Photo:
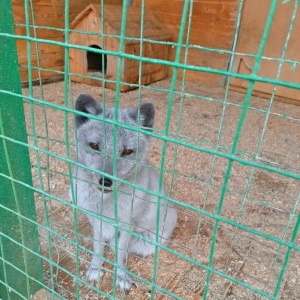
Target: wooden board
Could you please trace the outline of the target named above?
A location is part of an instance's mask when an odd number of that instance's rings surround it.
[[[63,29],[65,24],[64,1],[56,0],[34,0],[34,24],[37,26],[44,26],[51,27],[55,29]],[[40,60],[44,68],[63,71],[64,51],[62,47],[44,44],[39,44],[38,49]],[[25,18],[24,1],[20,0],[12,0],[12,3],[14,19],[15,24],[24,25],[15,27],[15,33],[19,35],[26,35]],[[37,28],[36,33],[37,38],[64,42],[64,36],[62,30],[45,29]],[[73,0],[69,8],[69,19],[72,20],[88,5],[91,3],[99,4],[99,0]],[[26,41],[17,40],[18,55],[22,63],[27,64],[27,50]],[[42,80],[43,79],[55,77],[59,74],[49,71],[41,71]],[[28,81],[28,72],[26,68],[20,66],[21,78],[22,82]],[[32,43],[32,61],[36,62],[37,58],[34,43]],[[122,4],[122,0],[105,0],[105,3],[116,4]],[[38,79],[38,71],[33,69],[32,74],[33,79]],[[33,25],[32,16],[32,12],[30,9],[29,14],[30,25]],[[32,28],[30,31],[30,36],[34,38],[34,32]]]
[[[57,71],[62,72],[64,72],[64,66],[56,66],[53,69],[49,68],[46,70],[40,70],[40,72],[36,69],[32,69],[32,79],[33,81],[37,81],[40,77],[42,80],[45,80],[50,78],[59,77],[57,76],[63,77],[63,75],[62,73],[58,73]],[[29,81],[28,80],[28,69],[27,67],[22,67],[21,65],[20,70],[21,79],[22,78],[26,78],[27,80],[23,81],[21,83]],[[40,74],[40,76],[39,77],[39,72]]]
[[[189,43],[191,45],[214,48],[222,50],[231,50],[235,30],[236,18],[239,0],[206,0],[204,1],[193,1],[193,10]],[[156,18],[171,32],[171,42],[177,42],[178,38],[184,2],[183,0],[166,1],[164,0],[146,0],[144,2],[146,7],[149,7],[154,13]],[[197,66],[227,70],[229,55],[217,53],[212,51],[208,51],[201,49],[189,49],[187,64]],[[193,81],[214,86],[223,84],[225,80],[224,76],[192,71],[187,71],[187,80]],[[176,47],[169,47],[168,61],[175,61]],[[183,48],[179,62],[184,63],[185,51]],[[168,76],[172,76],[173,68],[168,66]],[[133,5],[142,5],[142,0],[135,0]],[[180,69],[178,73],[181,79],[184,70]],[[186,40],[187,27],[187,22],[185,28],[185,34],[184,43]]]
[[[282,55],[291,20],[294,2],[293,1],[283,4],[279,1],[263,56],[268,58],[262,60],[260,69],[258,73],[259,76],[275,79],[277,75],[280,65],[279,61]],[[257,0],[246,0],[243,12],[239,35],[238,38],[237,53],[256,54],[260,43],[272,0],[267,0],[263,1]],[[287,49],[285,59],[293,60],[299,62],[300,60],[299,42],[300,22],[300,17],[296,16]],[[243,74],[251,74],[254,66],[255,58],[236,54],[234,60],[233,71]],[[277,86],[275,95],[278,100],[300,104],[300,90]],[[294,69],[292,64],[284,62],[282,68],[279,79],[285,81],[300,84],[300,67]],[[269,98],[273,91],[275,85],[256,82],[254,86],[254,93]],[[248,86],[248,81],[232,78],[231,81],[231,88],[240,91],[245,91]],[[273,61],[269,58],[274,58],[278,61]]]

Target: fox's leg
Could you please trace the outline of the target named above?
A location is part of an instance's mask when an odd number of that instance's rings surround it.
[[[163,225],[160,229],[160,238],[161,236],[160,242],[162,245],[167,246],[168,243],[170,238],[174,231],[177,223],[177,213],[176,209],[172,206],[169,206],[167,210],[165,217],[164,215],[164,220]]]
[[[89,281],[98,281],[104,274],[103,270],[102,269],[103,264],[103,260],[100,258],[103,257],[104,251],[104,246],[105,240],[102,233],[103,229],[103,223],[96,219],[94,217],[91,223],[93,228],[93,249],[94,253],[90,262],[90,265],[86,271],[86,276]]]
[[[137,231],[137,233],[143,238],[132,237],[129,247],[129,252],[140,256],[145,257],[154,253],[155,249],[154,245],[146,241],[146,240],[155,241],[155,234],[151,232],[147,231],[143,230],[145,231]]]
[[[123,289],[127,295],[132,285],[135,285],[133,280],[130,275],[127,274],[123,269],[126,269],[127,259],[128,246],[132,237],[130,234],[124,231],[120,230],[119,232],[118,243],[118,266],[122,266],[122,269],[119,268],[117,270],[117,286],[122,289]]]
[[[148,230],[138,228],[135,228],[135,232],[139,234],[143,238],[131,237],[129,248],[129,252],[145,257],[154,253],[155,249],[155,245],[151,242],[156,242],[156,228],[154,227]],[[169,207],[166,216],[162,215],[162,220],[160,225],[160,229],[158,233],[159,237],[158,239],[158,243],[166,247],[175,228],[177,221],[177,212],[173,207]],[[165,211],[161,213],[166,213]],[[149,242],[146,241],[149,240]]]

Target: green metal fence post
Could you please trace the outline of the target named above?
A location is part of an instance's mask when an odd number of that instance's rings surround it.
[[[27,143],[24,111],[22,99],[9,94],[0,93],[0,299],[27,299],[41,288],[40,283],[43,283],[43,268],[40,250],[38,233],[36,225],[32,221],[36,221],[36,216],[33,191],[20,182],[32,186],[31,168],[28,148],[14,143],[11,139]],[[21,94],[21,89],[16,44],[15,39],[1,35],[1,33],[13,34],[14,30],[11,1],[2,1],[0,16],[0,89]]]

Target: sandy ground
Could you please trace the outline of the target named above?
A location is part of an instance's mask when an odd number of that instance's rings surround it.
[[[90,259],[91,241],[91,231],[84,215],[80,212],[74,213],[68,197],[69,176],[67,163],[63,160],[71,149],[66,146],[66,140],[72,141],[73,131],[73,116],[56,109],[29,105],[26,100],[26,115],[30,143],[52,154],[31,151],[32,168],[35,188],[43,190],[52,197],[36,192],[38,222],[51,228],[51,232],[40,229],[42,252],[56,264],[51,267],[45,262],[44,267],[47,284],[66,299],[105,299],[97,287],[113,297],[113,267],[108,263],[104,263],[107,270],[100,285],[87,287],[84,272]],[[260,232],[286,241],[290,240],[299,209],[299,193],[300,181],[279,174],[233,162],[221,212],[223,218],[239,223]],[[244,98],[243,94],[230,91],[225,104],[223,88],[212,88],[186,82],[183,98],[181,94],[181,81],[176,86],[172,107],[169,136],[191,144],[225,153],[230,153]],[[268,113],[269,100],[252,97],[238,144],[236,156],[277,168],[290,173],[300,174],[300,107],[275,101]],[[168,247],[197,262],[199,266],[166,251],[159,251],[156,285],[184,299],[200,299],[204,291],[207,272],[201,265],[208,266],[215,220],[196,211],[177,205],[179,221]],[[212,268],[268,294],[273,294],[284,262],[287,249],[268,239],[220,221]],[[168,143],[165,165],[164,178],[170,197],[184,204],[215,214],[217,210],[228,162],[225,158]],[[211,272],[209,287],[209,299],[261,299],[260,294]],[[151,100],[156,108],[155,132],[161,134],[165,127],[166,113],[169,96],[170,80],[164,80],[152,85],[152,89],[144,88],[140,91],[142,101]],[[280,288],[278,299],[299,299],[300,281],[299,251],[292,251]],[[128,269],[149,282],[153,281],[154,257],[140,258],[128,255]],[[62,82],[43,85],[43,95],[46,102],[64,107],[64,88]],[[122,291],[117,291],[115,297],[119,299],[150,299],[149,286],[141,281],[136,279],[137,286],[126,297]],[[80,92],[88,92],[100,101],[102,88],[72,83],[70,99],[75,99]],[[150,162],[160,168],[163,143],[158,139],[153,139],[149,156]],[[139,90],[120,94],[120,107],[134,107],[138,103]],[[115,91],[105,89],[106,104],[113,107],[115,100]],[[172,299],[156,288],[155,299]],[[33,87],[33,96],[41,100],[41,87]],[[106,257],[113,262],[115,256],[107,248]],[[300,246],[299,233],[294,244]],[[30,94],[28,88],[24,88],[24,95]],[[34,121],[35,132],[31,129]]]

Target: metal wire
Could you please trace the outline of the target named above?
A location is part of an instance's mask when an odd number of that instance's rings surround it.
[[[28,131],[29,142],[15,138],[7,134],[2,118],[2,106],[0,110],[0,138],[4,151],[4,161],[9,170],[8,174],[0,168],[0,180],[10,181],[17,209],[9,208],[0,201],[0,210],[11,213],[18,221],[19,241],[0,230],[0,282],[6,293],[0,299],[29,299],[32,294],[31,281],[38,282],[42,288],[51,292],[52,299],[58,298],[83,299],[82,288],[89,288],[99,298],[115,299],[126,297],[117,293],[117,270],[121,269],[150,289],[149,298],[168,297],[175,299],[184,299],[180,294],[161,285],[158,279],[161,267],[160,250],[204,271],[204,276],[195,283],[199,285],[199,294],[203,299],[224,297],[232,285],[245,289],[249,294],[276,300],[282,291],[283,281],[291,264],[292,253],[300,254],[300,247],[298,239],[300,222],[299,207],[300,193],[292,200],[291,209],[273,205],[264,199],[251,194],[256,172],[261,171],[280,176],[286,179],[300,182],[299,169],[290,164],[263,157],[262,147],[270,117],[299,122],[295,116],[273,111],[276,89],[280,86],[300,91],[300,84],[279,79],[284,65],[289,64],[293,70],[299,67],[300,62],[286,55],[298,8],[299,1],[295,0],[294,7],[281,57],[265,56],[264,51],[276,11],[286,2],[272,1],[263,34],[256,54],[236,52],[239,27],[245,1],[240,0],[238,4],[236,29],[231,50],[190,44],[194,6],[194,1],[184,0],[177,41],[159,41],[144,37],[145,0],[141,0],[141,26],[139,39],[126,36],[126,24],[128,16],[128,7],[123,3],[120,35],[115,35],[70,29],[69,0],[64,2],[64,28],[36,25],[34,2],[24,0],[25,22],[14,26],[25,28],[26,36],[0,31],[0,38],[27,41],[27,64],[21,64],[20,68],[26,68],[28,73],[28,95],[0,86],[0,97],[12,97],[17,100],[22,100],[29,111],[27,121],[31,125]],[[157,192],[137,185],[137,172],[133,183],[117,177],[117,128],[127,129],[139,134],[145,134],[161,142],[161,159],[158,167],[153,167],[159,172],[159,184]],[[72,156],[71,147],[79,144],[70,137],[70,127],[74,125],[70,119],[75,113],[114,126],[113,174],[109,175],[82,165]],[[78,213],[84,213],[113,226],[115,231],[114,258],[101,257],[107,266],[112,280],[112,288],[110,292],[87,282],[82,275],[82,264],[87,263],[84,254],[93,255],[91,248],[82,243],[82,239],[91,241],[91,237],[81,233]],[[221,267],[215,263],[218,243],[223,231],[227,229],[229,238],[227,244],[233,247],[239,238],[267,246],[272,257],[267,276],[263,281],[251,274],[240,276],[241,268],[236,267],[236,274],[226,272],[226,262]],[[151,131],[120,122],[119,113],[122,84],[138,88],[137,105],[141,102],[143,91],[154,91],[167,94],[164,128]],[[118,182],[157,197],[155,241],[140,236],[118,219]],[[78,207],[72,179],[74,170],[72,165],[113,179],[114,217],[110,219]],[[113,119],[100,118],[76,111],[74,106],[71,76],[96,79],[102,84],[104,111],[106,107],[105,83],[116,83]],[[215,142],[182,133],[184,103],[192,99],[222,105],[220,119]],[[194,239],[189,245],[164,246],[159,243],[160,209],[162,198],[174,204],[184,216],[197,216]],[[118,233],[121,230],[155,246],[152,264],[152,273],[147,278],[118,265]],[[93,76],[71,73],[69,54],[70,48],[100,54],[104,66],[104,55],[118,57],[117,80],[105,78],[104,71],[101,78]],[[250,202],[258,206],[273,209],[285,216],[286,220],[282,231],[270,234],[262,226],[257,228],[244,224],[243,219],[247,213],[246,207]],[[223,97],[211,97],[187,90],[187,71],[220,75],[227,78]],[[199,153],[211,156],[208,178],[204,179],[189,175],[176,168],[181,153],[179,147]],[[31,153],[31,167],[36,175],[38,184],[29,184],[15,177],[11,168],[12,161],[7,144],[13,144]],[[240,150],[238,145],[243,135],[242,130],[249,112],[256,112],[264,117],[256,150]],[[173,72],[168,87],[142,86],[143,66],[148,63],[157,64],[172,68]],[[188,61],[190,49],[228,55],[229,61],[227,70],[190,65]],[[183,178],[191,183],[200,185],[204,192],[202,207],[172,197],[177,178]],[[57,104],[46,101],[41,71],[51,72],[63,77],[63,104]],[[38,48],[39,44],[54,45],[64,48],[64,71],[41,67],[40,52]],[[43,205],[36,220],[24,215],[20,206],[22,201],[16,191],[20,187],[28,189]],[[275,85],[267,108],[258,108],[250,103],[254,86],[257,82]],[[144,43],[161,44],[175,48],[175,56],[173,61],[143,57]],[[232,107],[240,110],[240,114],[234,133],[231,147],[221,143],[228,111]],[[212,227],[207,262],[200,261],[194,252],[201,238],[202,230],[207,222]],[[70,44],[70,33],[100,35],[102,49]],[[243,79],[249,83],[243,103],[236,103],[230,99],[230,78]],[[55,194],[51,186],[51,176],[56,176],[70,181],[73,202]],[[50,137],[48,119],[50,110],[63,114],[64,138]],[[28,268],[27,253],[35,255],[49,270],[44,282],[36,278]],[[129,83],[122,80],[123,61],[129,59],[138,61],[139,82]],[[41,252],[35,250],[26,242],[27,236],[23,225],[28,223],[39,230],[41,241],[47,243]],[[230,186],[230,179],[236,164],[249,170],[244,192]],[[234,55],[254,58],[253,72],[249,75],[233,72]],[[5,257],[5,243],[6,239],[22,249],[23,269]],[[237,216],[232,219],[223,213],[227,194],[240,199]],[[275,79],[258,75],[263,60],[276,61],[279,65]],[[21,292],[9,283],[10,267],[25,276],[25,290]],[[56,206],[64,207],[72,212],[73,223],[71,227],[56,221]],[[63,244],[70,245],[74,251],[71,255],[75,262],[74,272],[60,264],[62,251],[68,251]],[[63,41],[38,38],[37,29],[64,33]],[[214,176],[219,159],[226,161],[223,182],[219,185],[214,183]],[[172,110],[176,96],[179,100],[179,110],[175,132],[171,130]],[[138,42],[139,48],[137,55],[129,54],[124,51],[126,39]],[[70,277],[75,287],[73,291],[59,282],[58,276],[62,272]],[[119,40],[119,49],[112,51],[104,49],[106,37]],[[215,212],[208,211],[210,195],[216,190],[219,198]],[[213,290],[214,278],[222,278],[226,283],[224,292]],[[41,97],[34,96],[33,73],[37,69]],[[42,110],[44,131],[40,133],[36,128],[38,107]],[[167,196],[162,194],[163,180],[166,175],[171,177]],[[166,168],[167,150],[170,145],[174,149],[170,169]],[[50,147],[53,143],[65,148],[64,154],[58,154]],[[104,0],[101,0],[101,27],[104,28],[105,20]],[[60,171],[51,164],[52,160],[65,164],[66,170]],[[179,69],[183,71],[179,91],[177,89]],[[33,47],[37,57],[37,66],[32,61]],[[41,156],[46,156],[46,163],[42,163]],[[45,147],[41,146],[40,141],[47,143]]]

